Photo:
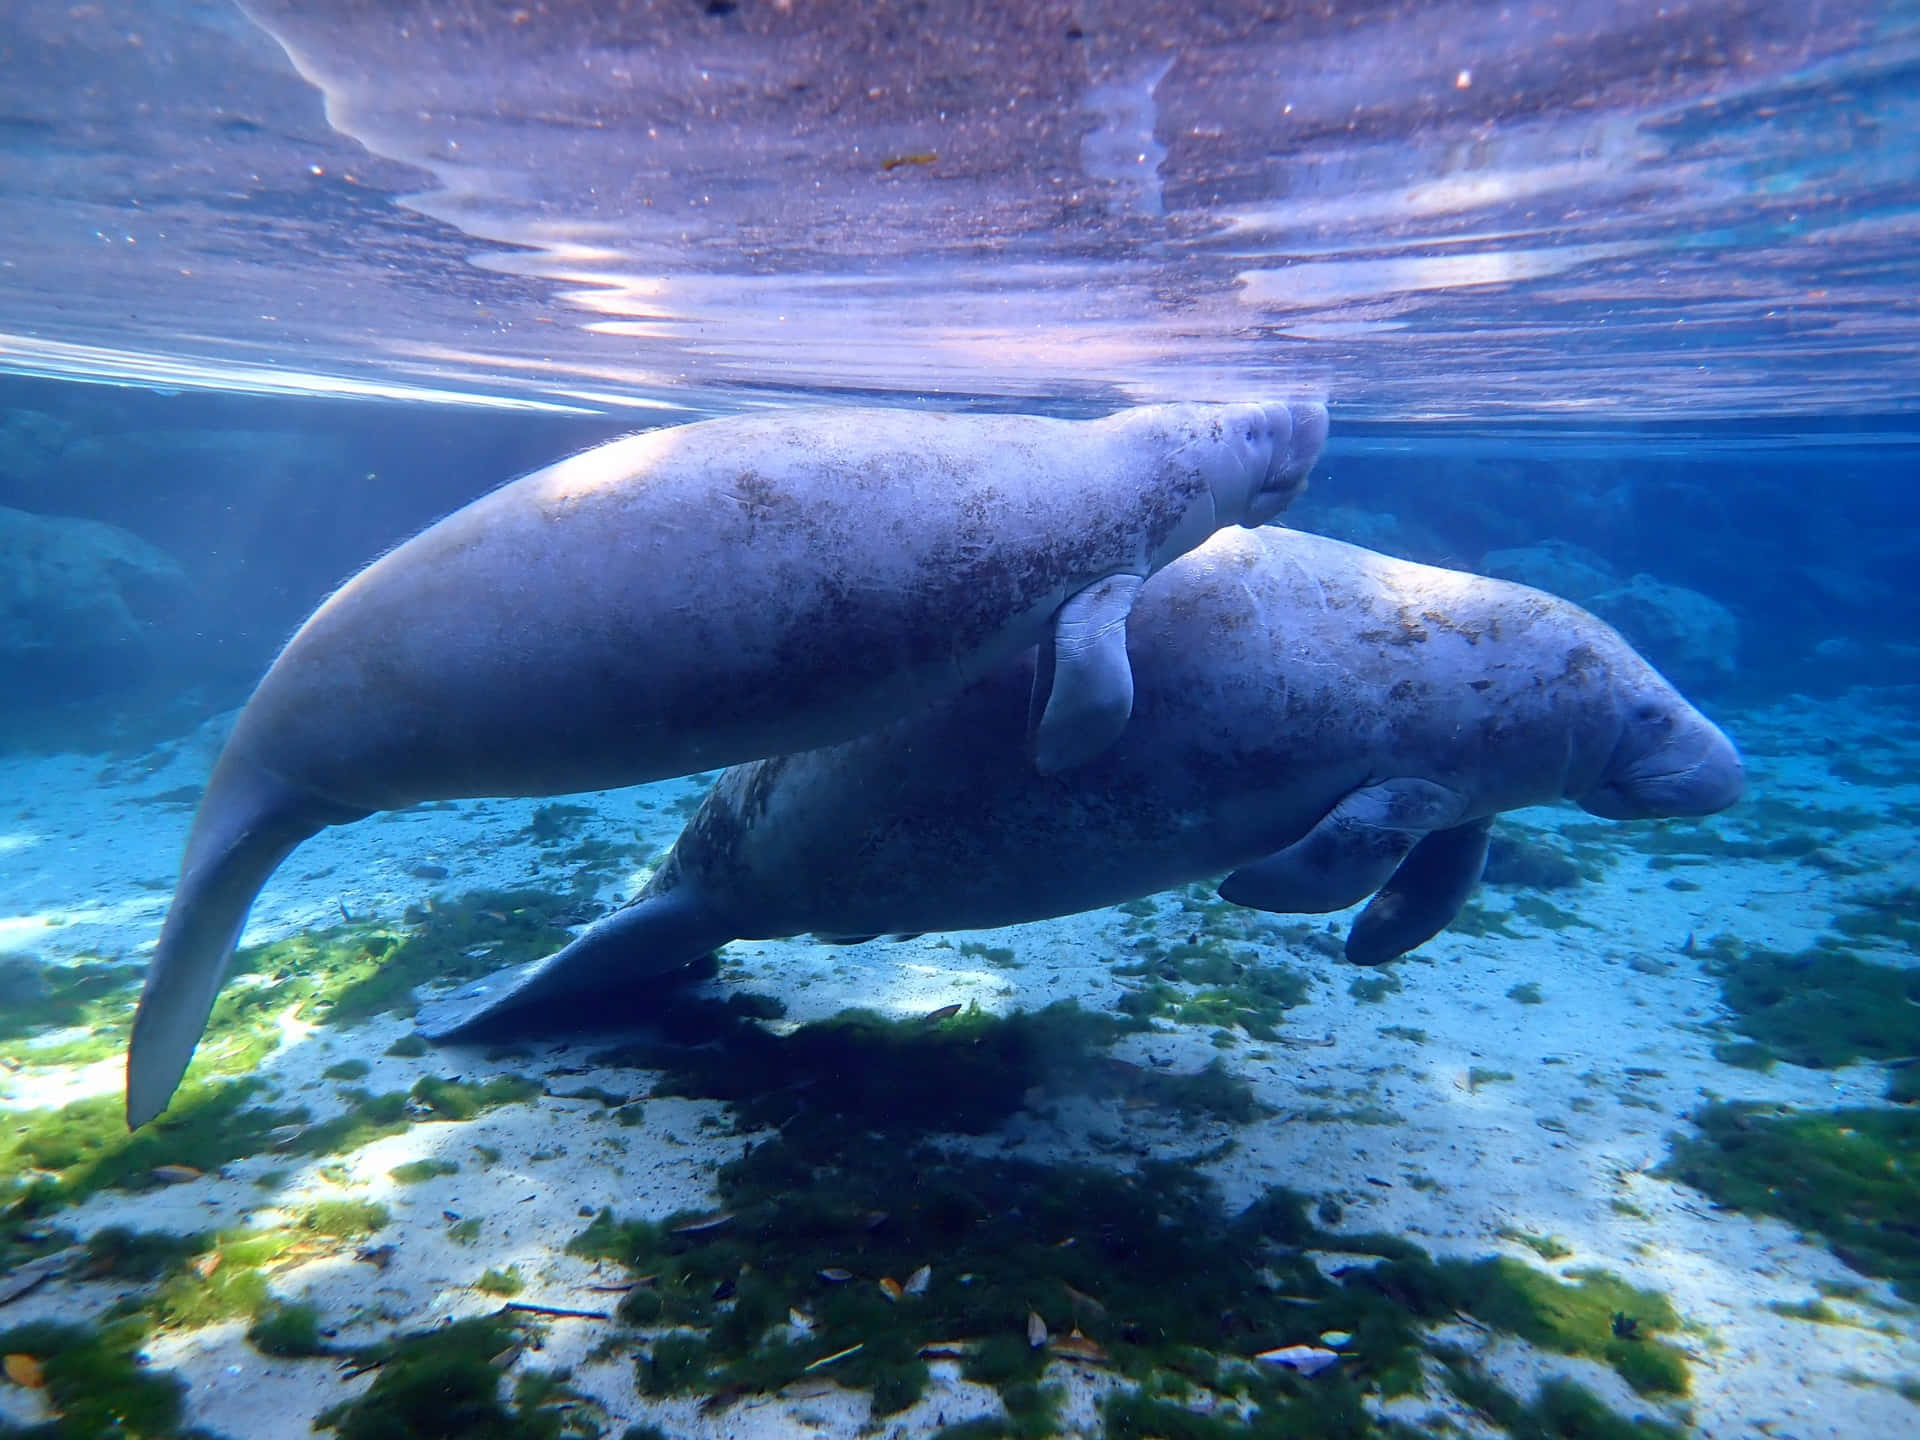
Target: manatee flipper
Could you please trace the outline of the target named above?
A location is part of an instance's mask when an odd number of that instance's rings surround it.
[[[127,1121],[135,1129],[165,1110],[194,1053],[252,905],[268,878],[294,848],[328,825],[363,818],[367,811],[342,808],[301,795],[269,772],[229,753],[222,755],[203,794],[188,841],[180,880],[149,966],[132,1029],[127,1062]]]
[[[1221,884],[1217,894],[1230,902],[1277,913],[1323,913],[1346,908],[1382,888],[1425,833],[1453,826],[1459,818],[1463,802],[1452,790],[1420,778],[1398,778],[1349,792],[1301,839],[1270,856],[1231,872]]]
[[[1131,713],[1134,688],[1126,637],[1127,618],[1145,578],[1125,573],[1107,576],[1068,598],[1055,616],[1050,638],[1043,643],[1035,677],[1033,703],[1040,716],[1034,732],[1034,760],[1040,774],[1053,774],[1088,761],[1119,739]]]
[[[1386,963],[1418,947],[1442,931],[1460,912],[1484,871],[1492,821],[1490,817],[1425,835],[1356,918],[1344,946],[1348,961],[1369,966]]]
[[[490,1033],[575,998],[594,1015],[636,1008],[650,996],[659,977],[689,964],[736,937],[687,884],[645,896],[601,919],[552,956],[497,973],[421,1005],[415,1020],[417,1032],[436,1042],[454,1041],[483,1030]]]

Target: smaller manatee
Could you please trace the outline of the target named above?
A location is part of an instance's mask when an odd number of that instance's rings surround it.
[[[134,1024],[127,1069],[127,1119],[136,1127],[163,1110],[193,1054],[255,895],[292,850],[320,829],[435,798],[547,795],[637,783],[847,739],[949,695],[1045,639],[1050,649],[1027,767],[1061,771],[1101,752],[1126,726],[1134,694],[1124,621],[1141,581],[1225,525],[1262,525],[1299,495],[1327,434],[1324,405],[1276,403],[1142,405],[1095,421],[865,409],[784,410],[648,431],[572,456],[482,497],[376,560],[326,600],[285,647],[242,711],[204,793]]]

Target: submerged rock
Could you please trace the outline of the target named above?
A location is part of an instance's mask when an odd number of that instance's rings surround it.
[[[126,530],[99,521],[37,514],[0,506],[0,656],[25,657],[58,650],[93,651],[140,647],[150,624],[173,607],[185,592],[188,578],[171,556]]]
[[[1731,676],[1736,669],[1740,622],[1726,606],[1701,592],[1669,584],[1643,573],[1635,575],[1627,585],[1607,590],[1593,597],[1589,608],[1613,625],[1674,682],[1682,686],[1707,686]]]
[[[1535,545],[1486,552],[1479,567],[1480,573],[1540,589],[1589,607],[1597,596],[1619,584],[1611,565],[1601,555],[1571,542],[1551,539]]]

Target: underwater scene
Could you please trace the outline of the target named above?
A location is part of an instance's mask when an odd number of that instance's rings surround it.
[[[1920,5],[1885,3],[1245,3],[719,0],[536,4],[22,0],[0,31],[0,1438],[896,1440],[1515,1437],[1519,1440],[1849,1440],[1920,1434]]]

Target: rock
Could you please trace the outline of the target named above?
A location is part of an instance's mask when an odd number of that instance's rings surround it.
[[[1627,585],[1603,591],[1589,601],[1589,608],[1613,625],[1670,679],[1683,688],[1709,686],[1732,675],[1736,668],[1739,643],[1739,621],[1723,604],[1700,592],[1664,583],[1645,573],[1635,575]]]
[[[1617,577],[1605,558],[1579,545],[1553,538],[1536,545],[1486,552],[1479,567],[1480,573],[1540,589],[1590,608],[1597,596],[1619,585]]]
[[[1404,521],[1398,514],[1344,505],[1301,507],[1288,515],[1287,523],[1300,530],[1326,536],[1400,558],[1433,564],[1445,564],[1450,546],[1438,533],[1417,521]]]
[[[5,411],[0,423],[0,475],[16,482],[38,481],[57,465],[68,443],[73,428],[62,419],[34,410]]]
[[[142,645],[149,624],[172,608],[185,594],[188,580],[179,565],[163,551],[127,531],[102,522],[36,514],[0,506],[0,655],[23,657],[53,651],[114,650]]]

